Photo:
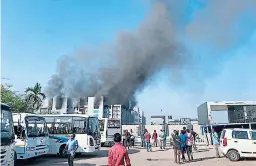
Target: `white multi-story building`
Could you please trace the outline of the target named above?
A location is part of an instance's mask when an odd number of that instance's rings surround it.
[[[105,97],[101,97],[100,100],[96,106],[95,103],[95,97],[88,97],[87,102],[86,99],[80,99],[80,101],[76,101],[75,99],[64,97],[60,97],[58,96],[51,99],[48,99],[44,101],[42,106],[40,109],[40,113],[48,114],[61,114],[72,113],[85,114],[93,116],[96,116],[100,118],[110,118],[121,119],[122,124],[135,124],[146,123],[145,121],[144,112],[140,111],[138,107],[136,107],[132,109],[128,109],[124,106],[119,104],[111,105],[110,106],[104,98]]]
[[[81,99],[79,102],[74,99],[66,97],[63,97],[57,96],[50,99],[46,99],[44,100],[42,105],[38,112],[38,113],[45,114],[59,114],[76,113],[82,113],[86,114],[87,108],[87,104]]]

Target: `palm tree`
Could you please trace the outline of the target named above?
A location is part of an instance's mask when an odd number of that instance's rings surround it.
[[[38,110],[42,105],[43,100],[47,97],[46,96],[45,94],[41,92],[42,88],[40,84],[38,83],[36,83],[34,87],[28,87],[25,91],[27,95],[26,98],[27,103],[29,103],[32,107],[34,109]]]

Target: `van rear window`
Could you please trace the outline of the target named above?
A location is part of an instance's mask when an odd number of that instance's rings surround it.
[[[227,130],[223,130],[221,133],[221,134],[220,138],[223,139],[224,139],[226,131]]]

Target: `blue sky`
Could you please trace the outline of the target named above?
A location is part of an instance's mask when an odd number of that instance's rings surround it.
[[[56,69],[57,61],[61,56],[71,54],[80,48],[98,49],[102,45],[108,43],[112,43],[119,32],[125,30],[136,30],[139,24],[144,18],[149,9],[149,4],[142,0],[110,0],[106,1],[98,0],[89,1],[79,0],[74,1],[66,0],[43,0],[39,1],[29,0],[4,0],[2,4],[2,77],[9,78],[8,82],[14,85],[16,90],[23,91],[26,87],[31,86],[38,82],[45,86],[51,75],[55,73]],[[226,52],[220,61],[220,56],[205,56],[205,54],[221,53],[213,48],[209,49],[201,49],[200,45],[188,44],[190,51],[197,54],[201,57],[201,61],[193,67],[199,69],[186,75],[183,82],[178,85],[173,83],[174,79],[166,79],[165,72],[163,72],[149,85],[138,95],[139,103],[139,107],[146,112],[147,117],[154,114],[161,114],[160,110],[163,109],[162,114],[172,115],[175,117],[197,117],[196,107],[205,101],[212,100],[255,100],[256,88],[255,84],[256,80],[255,74],[256,72],[256,28],[250,27],[250,32],[245,41],[239,43]],[[196,4],[190,10],[194,11],[201,7],[201,4]],[[194,18],[190,15],[190,19]],[[244,30],[248,30],[247,26]]]

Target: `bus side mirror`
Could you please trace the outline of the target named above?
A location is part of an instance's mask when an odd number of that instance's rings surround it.
[[[87,128],[84,128],[84,133],[87,134],[88,134],[88,132]]]

